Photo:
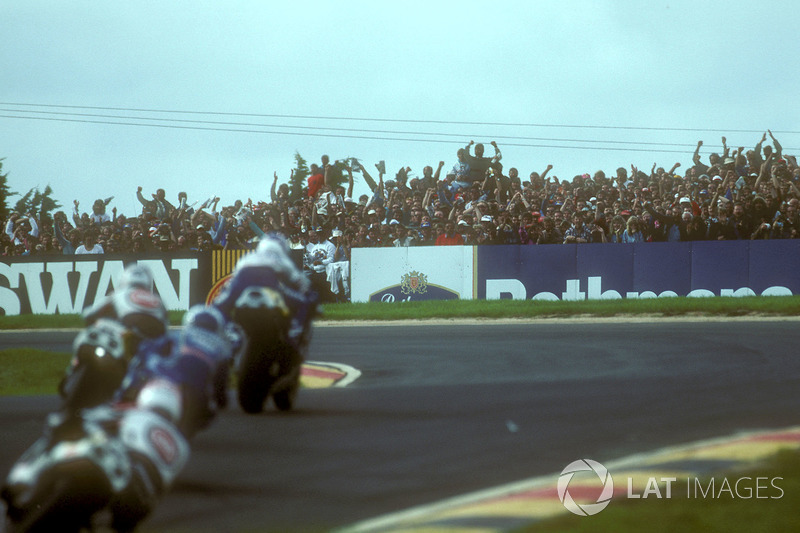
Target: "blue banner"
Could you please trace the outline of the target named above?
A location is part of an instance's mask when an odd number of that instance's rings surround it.
[[[800,240],[614,244],[581,244],[526,246],[484,246],[477,249],[477,299],[579,300],[592,299],[643,298],[678,296],[702,297],[709,296],[781,295],[800,294]]]

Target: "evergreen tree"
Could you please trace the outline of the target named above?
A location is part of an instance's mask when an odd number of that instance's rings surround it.
[[[44,192],[40,192],[37,188],[35,191],[32,200],[32,205],[31,210],[37,215],[41,225],[44,227],[50,227],[53,223],[53,219],[51,213],[61,207],[61,204],[52,198],[53,191],[49,184],[45,188]]]
[[[7,204],[9,197],[15,195],[16,193],[11,191],[8,186],[7,178],[8,174],[3,174],[2,169],[3,163],[3,159],[0,159],[0,220],[6,220],[10,213]]]
[[[48,227],[52,225],[53,221],[51,213],[62,206],[52,198],[52,189],[48,184],[43,192],[36,188],[32,188],[16,202],[15,209],[18,213],[31,214],[38,219],[39,223],[42,227]]]
[[[306,160],[297,151],[294,157],[296,162],[296,166],[293,170],[293,173],[289,183],[289,196],[291,203],[304,197],[304,189],[306,186],[306,180],[310,173]]]
[[[14,211],[21,214],[27,214],[29,211],[32,203],[31,199],[33,195],[35,189],[31,189],[24,195],[15,203]]]

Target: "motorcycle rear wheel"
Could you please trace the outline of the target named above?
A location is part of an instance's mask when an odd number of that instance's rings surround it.
[[[90,526],[92,516],[107,505],[110,499],[110,487],[104,474],[93,463],[73,463],[58,469],[45,478],[44,486],[38,488],[25,504],[17,506],[11,493],[13,488],[3,495],[8,502],[6,520],[6,532],[49,533],[53,531],[68,533],[77,533]],[[47,483],[48,478],[53,482]]]
[[[237,377],[237,394],[238,402],[243,411],[249,414],[256,414],[262,412],[273,381],[269,374],[269,358],[256,349],[248,349],[248,352],[244,354],[239,366]]]
[[[236,320],[247,336],[247,347],[237,367],[237,398],[242,410],[250,415],[262,412],[273,385],[279,374],[279,360],[288,320],[277,309],[236,309]]]
[[[299,373],[298,377],[294,379],[292,384],[286,388],[274,393],[273,396],[273,401],[277,409],[281,411],[288,411],[293,408],[295,399],[299,388]]]

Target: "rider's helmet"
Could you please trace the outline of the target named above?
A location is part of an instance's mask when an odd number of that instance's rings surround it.
[[[269,232],[259,240],[257,248],[257,253],[266,254],[278,253],[279,254],[285,255],[289,253],[289,248],[287,240],[285,236],[278,232]]]
[[[134,287],[144,289],[151,292],[153,291],[153,275],[149,268],[136,264],[131,264],[125,268],[120,280],[120,288],[132,288]]]
[[[185,314],[183,318],[183,328],[198,328],[220,336],[225,336],[226,327],[226,320],[223,314],[216,308],[212,306],[207,306],[198,304],[191,307]]]

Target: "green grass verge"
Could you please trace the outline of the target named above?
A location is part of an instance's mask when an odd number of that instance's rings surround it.
[[[594,516],[582,517],[569,514],[520,529],[518,533],[616,533],[648,531],[654,533],[663,533],[753,532],[800,531],[800,513],[796,512],[800,504],[800,454],[794,451],[785,451],[778,454],[761,467],[747,472],[728,473],[727,478],[733,487],[733,481],[747,475],[753,479],[750,486],[755,487],[755,477],[783,478],[775,483],[784,491],[780,499],[732,498],[726,492],[719,498],[687,498],[685,482],[681,490],[674,490],[672,499],[614,499],[606,509]],[[770,491],[763,491],[762,496],[779,496],[780,492],[769,487]],[[713,477],[719,485],[725,475],[718,475]]]
[[[677,297],[673,298],[645,299],[597,300],[544,302],[499,300],[429,301],[385,303],[381,302],[330,304],[324,306],[324,312],[318,321],[372,321],[477,318],[497,319],[508,318],[560,318],[580,316],[612,317],[621,315],[660,316],[740,316],[757,315],[778,317],[783,316],[800,316],[800,295],[794,296],[768,297],[761,296],[737,298],[730,297],[696,298]],[[0,330],[56,328],[79,328],[83,324],[78,314],[66,315],[34,315],[0,316]],[[179,325],[184,313],[179,311],[171,311],[169,315],[171,325]]]
[[[37,395],[56,394],[57,386],[69,364],[70,354],[56,353],[41,350],[25,348],[0,350],[0,396],[19,395]]]
[[[333,304],[324,306],[324,314],[321,320],[385,320],[443,318],[447,319],[464,318],[559,318],[581,316],[609,317],[619,315],[649,315],[662,316],[701,315],[744,316],[752,314],[775,316],[800,316],[800,296],[772,297],[755,296],[739,298],[730,297],[696,298],[677,297],[673,298],[646,299],[596,300],[544,302],[501,300],[431,301],[383,303],[378,302],[347,304]]]
[[[0,330],[46,329],[69,329],[80,328],[84,325],[80,314],[37,315],[27,314],[25,315],[0,316]],[[171,311],[167,313],[171,325],[180,325],[184,313],[183,311]]]

